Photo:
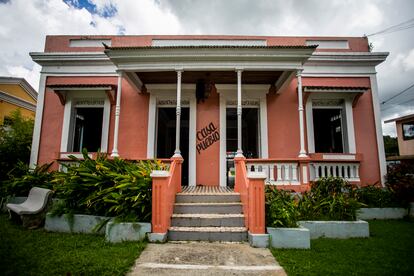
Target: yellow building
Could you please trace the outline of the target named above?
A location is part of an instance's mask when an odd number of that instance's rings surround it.
[[[36,104],[37,100],[37,92],[33,88],[26,80],[22,78],[6,77],[0,77],[0,124],[3,124],[4,118],[9,116],[11,112],[17,109],[20,109],[23,116],[35,119]]]

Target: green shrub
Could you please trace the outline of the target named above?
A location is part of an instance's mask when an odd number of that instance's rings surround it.
[[[369,186],[361,187],[356,190],[356,194],[359,201],[364,204],[368,207],[374,208],[397,207],[402,207],[402,203],[398,201],[398,200],[394,192],[388,189],[375,186],[374,184]]]
[[[19,109],[18,109],[10,114],[9,120],[0,126],[0,182],[2,182],[9,179],[10,171],[17,165],[19,161],[26,163],[29,162],[32,139],[33,127],[34,123],[33,119],[24,118]]]
[[[400,164],[388,167],[388,172],[386,176],[386,182],[385,184],[387,188],[394,192],[397,199],[399,201],[405,206],[414,201],[414,165],[402,163]]]
[[[43,188],[54,189],[51,182],[53,178],[53,172],[49,172],[50,167],[54,163],[45,164],[41,166],[38,166],[33,169],[29,169],[28,165],[20,161],[15,167],[9,174],[10,179],[3,182],[0,188],[0,196],[3,201],[6,197],[13,196],[27,196],[29,192],[32,187],[39,187]]]
[[[291,193],[287,191],[279,190],[274,187],[266,186],[265,195],[266,205],[266,225],[270,227],[297,227],[297,223],[299,214],[297,207],[298,203],[298,199],[294,197]]]
[[[298,206],[301,220],[355,220],[359,208],[363,206],[357,199],[354,187],[343,179],[338,177],[328,177],[326,178],[322,178],[312,183],[310,192],[307,192],[303,194]]]
[[[144,161],[134,162],[116,158],[112,160],[107,159],[107,155],[98,153],[97,158],[93,159],[89,157],[86,151],[83,151],[83,161],[73,156],[69,157],[77,165],[66,166],[66,172],[57,172],[54,181],[57,196],[63,200],[53,212],[56,216],[65,213],[77,213],[97,215],[117,217],[129,221],[150,221],[151,217],[151,185],[152,181],[150,176],[151,170],[163,169],[164,165],[158,161]]]

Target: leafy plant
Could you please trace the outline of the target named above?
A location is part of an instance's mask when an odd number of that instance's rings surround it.
[[[152,170],[164,169],[164,165],[159,161],[144,161],[134,162],[116,158],[110,161],[105,154],[98,153],[96,159],[90,158],[85,149],[83,152],[83,160],[70,155],[70,159],[77,165],[66,165],[66,172],[57,172],[54,180],[57,196],[65,201],[52,212],[56,214],[71,212],[107,216],[118,217],[128,221],[150,221],[151,215],[151,179],[150,174]]]
[[[363,205],[357,199],[354,187],[341,178],[337,177],[329,177],[325,178],[322,178],[314,182],[311,186],[310,192],[304,193],[300,201],[298,206],[300,214],[300,219],[305,220],[355,220],[359,208]]]
[[[370,185],[368,186],[362,187],[356,190],[357,197],[360,202],[365,204],[369,207],[381,208],[390,207],[401,207],[402,203],[398,201],[397,197],[393,191],[385,188],[378,187],[374,185]]]
[[[394,192],[396,197],[402,204],[407,205],[414,200],[414,164],[400,163],[402,164],[395,165],[388,168],[388,172],[386,176],[386,184],[385,182],[387,188]]]
[[[12,196],[27,196],[29,192],[32,187],[40,187],[44,188],[53,189],[52,183],[51,183],[54,173],[48,171],[53,163],[50,163],[39,166],[37,166],[33,169],[29,169],[28,165],[20,161],[15,167],[9,174],[10,179],[2,182],[4,183],[0,188],[0,196],[3,200],[7,197]]]
[[[0,126],[0,182],[7,180],[9,178],[8,173],[17,165],[19,161],[26,163],[29,163],[31,145],[32,141],[32,136],[34,123],[33,119],[24,118],[19,109],[11,113],[7,122]]]
[[[266,225],[272,227],[297,227],[297,223],[299,214],[297,207],[298,203],[298,199],[292,196],[290,192],[282,190],[278,190],[277,188],[266,186],[265,194],[266,202]]]

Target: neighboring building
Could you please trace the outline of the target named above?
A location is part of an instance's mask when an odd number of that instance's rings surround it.
[[[11,113],[17,109],[20,109],[23,116],[30,118],[35,118],[36,105],[37,97],[37,93],[32,87],[26,80],[22,78],[6,77],[0,77],[0,125],[3,124],[5,118],[7,118]]]
[[[414,114],[410,114],[412,115],[408,115],[400,117],[385,121],[387,123],[395,122],[396,124],[397,135],[399,152],[399,156],[393,156],[386,159],[390,161],[405,160],[409,160],[414,161]]]
[[[66,160],[69,153],[79,153],[84,146],[91,152],[99,150],[128,159],[167,158],[180,151],[185,160],[182,175],[183,183],[190,185],[231,186],[233,176],[232,159],[239,149],[248,159],[248,170],[264,170],[267,175],[267,182],[285,188],[299,190],[307,189],[310,182],[322,176],[340,176],[352,182],[363,185],[382,182],[386,171],[375,67],[386,59],[388,53],[370,53],[367,37],[281,37],[259,36],[47,36],[44,52],[30,53],[33,60],[42,66],[39,96],[31,158],[32,164]],[[175,145],[177,118],[180,141],[179,146]]]

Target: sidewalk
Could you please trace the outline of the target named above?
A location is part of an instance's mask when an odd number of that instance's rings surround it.
[[[269,250],[261,248],[252,248],[246,243],[216,243],[190,242],[172,243],[171,242],[164,244],[148,244],[146,248],[136,262],[128,276],[149,275],[167,275],[171,276],[180,275],[277,275],[287,275],[282,267],[277,263]]]

